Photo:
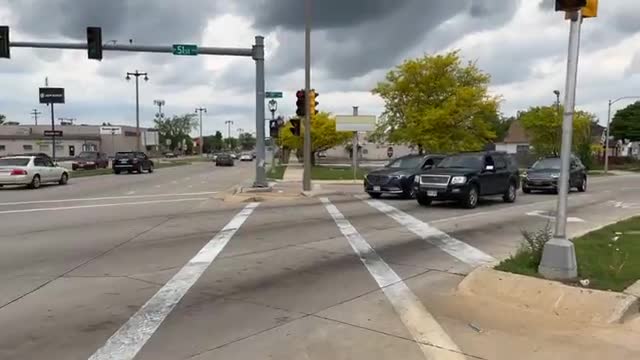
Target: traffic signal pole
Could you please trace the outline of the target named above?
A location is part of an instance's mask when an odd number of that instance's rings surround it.
[[[538,270],[541,275],[550,279],[572,279],[577,277],[577,262],[574,244],[568,239],[566,234],[568,194],[569,188],[569,174],[571,154],[576,89],[582,17],[582,11],[572,11],[568,13],[571,21],[569,42],[564,109],[562,128],[561,165],[555,227],[553,238],[544,245],[542,260]]]
[[[305,104],[304,133],[303,158],[304,160],[303,183],[303,191],[312,191],[311,180],[311,135],[310,131],[311,127],[310,100],[310,59],[311,17],[311,0],[305,0],[305,83]]]
[[[256,166],[254,187],[267,187],[265,164],[265,108],[264,53],[264,38],[261,36],[256,36],[254,45],[250,48],[197,47],[197,55],[210,55],[233,56],[250,57],[255,61],[256,67],[256,92],[255,96],[256,100]],[[126,44],[102,44],[102,51],[146,52],[151,53],[164,53],[175,54],[173,45],[161,46],[157,46]],[[89,47],[87,43],[33,42],[9,41],[9,47],[20,48],[68,49],[77,50],[87,50]]]

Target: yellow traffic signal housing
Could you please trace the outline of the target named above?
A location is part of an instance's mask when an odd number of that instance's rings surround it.
[[[313,117],[318,114],[319,111],[315,108],[320,104],[315,100],[318,95],[314,89],[313,89],[309,91],[309,113],[311,117]]]
[[[584,18],[588,18],[597,17],[598,7],[598,0],[587,0],[587,4],[582,10],[582,17]]]

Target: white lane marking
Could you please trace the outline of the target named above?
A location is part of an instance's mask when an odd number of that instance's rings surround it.
[[[384,293],[400,318],[420,347],[427,359],[452,359],[460,360],[465,359],[458,347],[410,289],[403,281],[375,251],[364,238],[351,224],[328,198],[319,198],[331,216],[341,232]]]
[[[178,182],[179,181],[175,180],[171,182],[173,184],[177,184]]]
[[[125,194],[127,195],[131,195],[135,194],[135,191],[130,191]]]
[[[219,193],[217,192],[193,192],[191,193],[181,193],[159,194],[144,195],[126,196],[101,197],[93,198],[81,198],[69,199],[47,200],[26,201],[18,202],[12,202],[0,203],[0,206],[22,205],[35,204],[54,203],[71,202],[94,201],[108,200],[125,199],[147,198],[162,197],[190,196],[207,195],[211,195]]]
[[[105,345],[96,351],[88,360],[117,360],[133,359],[177,304],[215,259],[246,220],[260,203],[249,203],[220,231],[152,297],[119,329],[106,341]]]
[[[155,188],[159,188],[162,186],[160,185],[155,185]]]
[[[544,211],[538,210],[530,212],[527,212],[526,215],[530,216],[534,216],[544,218],[551,221],[555,221],[556,217],[554,216],[549,215]],[[567,217],[567,222],[572,223],[583,223],[586,221],[582,219],[575,217]]]
[[[383,202],[375,200],[367,200],[366,203],[395,220],[420,237],[424,240],[437,247],[461,261],[475,267],[496,262],[495,258],[468,244],[452,237],[445,233],[426,223]]]
[[[25,213],[37,212],[52,211],[58,211],[93,208],[110,207],[123,206],[144,205],[151,204],[168,203],[172,203],[192,201],[200,201],[207,200],[210,198],[204,197],[200,197],[196,198],[176,199],[159,200],[155,200],[134,202],[114,203],[100,204],[84,205],[61,207],[54,207],[38,208],[26,209],[10,210],[0,211],[0,215],[4,214]]]

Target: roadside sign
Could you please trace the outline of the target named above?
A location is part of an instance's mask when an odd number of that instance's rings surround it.
[[[43,88],[39,88],[39,99],[41,104],[65,103],[65,95],[64,88],[56,88],[47,87]]]
[[[187,44],[174,44],[173,47],[173,55],[186,56],[194,56],[198,55],[198,47],[197,45]]]
[[[283,98],[283,93],[278,91],[275,92],[271,91],[267,91],[265,94],[265,98]]]
[[[63,135],[63,131],[59,130],[45,130],[44,132],[44,136],[51,137],[62,137]]]
[[[366,132],[375,130],[376,118],[375,116],[364,115],[356,116],[351,116],[338,115],[336,118],[336,131]]]
[[[104,126],[100,127],[100,135],[121,135],[122,133],[122,129],[121,127],[107,126]]]

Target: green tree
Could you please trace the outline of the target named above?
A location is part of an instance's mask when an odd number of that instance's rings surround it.
[[[315,154],[345,143],[351,138],[351,133],[347,132],[340,132],[336,131],[335,117],[334,119],[329,112],[320,112],[311,120],[312,163],[315,163]],[[286,149],[297,151],[301,151],[303,147],[303,136],[295,136],[290,132],[291,124],[287,123],[285,126],[281,127],[278,140],[279,145]],[[301,132],[304,133],[304,126],[301,125]]]
[[[490,129],[496,134],[494,141],[499,142],[503,141],[507,135],[511,124],[515,121],[516,117],[506,117],[501,114],[497,114],[488,119],[490,125]]]
[[[378,140],[413,145],[421,149],[433,152],[450,152],[482,149],[485,144],[493,140],[496,136],[490,121],[496,118],[499,101],[498,97],[489,95],[488,88],[490,76],[478,69],[474,63],[463,64],[458,51],[454,51],[443,55],[426,55],[420,58],[407,60],[386,75],[385,81],[379,83],[372,92],[385,100],[385,108],[373,137]]]
[[[238,138],[238,142],[241,149],[245,151],[254,149],[256,145],[256,138],[250,133],[241,133]]]
[[[216,131],[215,135],[211,136],[205,136],[204,139],[203,149],[205,153],[222,150],[224,147],[223,137],[221,132],[220,131]]]
[[[198,124],[193,114],[187,114],[180,116],[174,116],[170,118],[154,119],[155,127],[158,130],[161,144],[166,144],[167,139],[172,142],[169,146],[172,151],[177,147],[182,145],[183,141],[190,143],[191,139],[189,134],[192,130],[196,129]]]
[[[0,114],[0,125],[2,125],[6,120],[6,116],[2,114]]]
[[[520,113],[520,120],[530,139],[530,143],[533,147],[536,154],[540,156],[559,156],[561,147],[562,119],[563,108],[561,105],[559,113],[555,104],[550,106],[533,107],[526,111]],[[573,127],[573,134],[572,147],[574,152],[577,152],[580,147],[584,153],[590,152],[591,146],[591,124],[597,121],[595,115],[582,111],[576,111],[574,116]]]
[[[631,141],[640,141],[640,100],[616,112],[615,116],[613,118],[610,126],[611,128],[611,135],[618,139],[628,139]]]

